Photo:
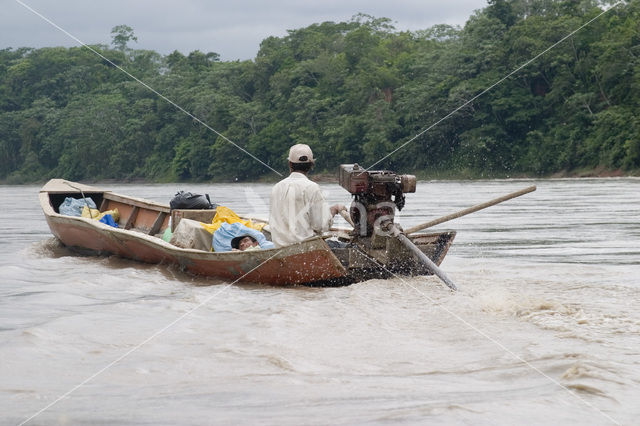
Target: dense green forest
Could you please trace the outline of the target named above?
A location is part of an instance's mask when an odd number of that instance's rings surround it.
[[[640,1],[620,4],[483,94],[485,90],[605,10],[602,2],[587,0],[490,0],[487,7],[471,16],[463,28],[439,25],[419,31],[397,31],[389,19],[358,15],[347,22],[325,22],[290,31],[287,36],[263,39],[255,60],[225,62],[215,53],[191,52],[188,56],[176,51],[164,57],[153,51],[132,49],[135,39],[131,27],[114,27],[111,45],[91,46],[108,58],[108,62],[86,48],[8,48],[0,51],[0,181],[7,183],[33,182],[56,176],[75,180],[138,179],[156,181],[252,180],[279,176],[265,166],[112,65],[116,64],[273,168],[285,174],[287,148],[294,143],[309,143],[317,157],[316,170],[334,172],[340,163],[359,162],[367,167],[403,144],[407,145],[374,167],[445,177],[537,176],[594,171],[637,174],[640,169]]]

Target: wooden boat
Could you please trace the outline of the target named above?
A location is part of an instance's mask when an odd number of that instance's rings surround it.
[[[178,247],[163,240],[161,235],[169,225],[172,214],[174,219],[187,211],[173,211],[166,205],[151,201],[117,194],[107,190],[59,179],[53,179],[44,185],[39,194],[40,203],[51,231],[65,246],[83,253],[102,255],[114,255],[143,262],[174,264],[191,273],[226,280],[281,285],[301,284],[315,286],[345,285],[377,277],[384,278],[395,275],[412,276],[429,274],[429,270],[408,250],[394,238],[384,237],[353,241],[344,248],[331,250],[323,238],[317,237],[283,248],[237,252],[225,252],[221,253]],[[81,199],[90,197],[102,212],[117,208],[120,214],[119,228],[115,228],[94,219],[59,214],[59,207],[66,197]],[[437,265],[442,262],[455,236],[455,231],[410,235],[413,243]],[[349,241],[349,237],[342,232],[343,241]],[[214,211],[210,209],[209,214],[213,217]]]

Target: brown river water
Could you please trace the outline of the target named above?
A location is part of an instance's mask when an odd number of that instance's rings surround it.
[[[158,425],[251,424],[269,425],[438,424],[508,425],[519,424],[638,424],[640,405],[640,178],[596,179],[449,181],[419,182],[417,193],[409,195],[398,220],[405,228],[535,184],[537,191],[433,228],[458,230],[456,239],[441,267],[461,290],[453,294],[435,277],[370,281],[339,288],[274,287],[217,282],[189,275],[167,265],[147,265],[112,257],[83,257],[70,252],[51,236],[37,201],[38,186],[0,186],[0,424]],[[105,185],[116,192],[167,202],[178,189],[210,194],[213,200],[235,210],[267,215],[270,184],[168,184],[158,185]],[[336,184],[321,184],[330,202],[350,203],[349,195]]]

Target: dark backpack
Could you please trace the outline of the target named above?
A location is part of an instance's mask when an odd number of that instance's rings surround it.
[[[208,194],[203,195],[197,194],[193,194],[190,192],[179,191],[172,199],[169,204],[171,209],[214,209],[218,206],[214,203],[211,203],[210,199]]]

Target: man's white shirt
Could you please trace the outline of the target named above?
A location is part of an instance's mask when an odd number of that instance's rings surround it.
[[[288,246],[329,230],[332,223],[332,217],[330,209],[318,184],[308,179],[304,174],[297,172],[292,172],[289,176],[276,184],[272,190],[270,200],[270,212],[269,227],[271,232],[272,240],[276,247]]]

